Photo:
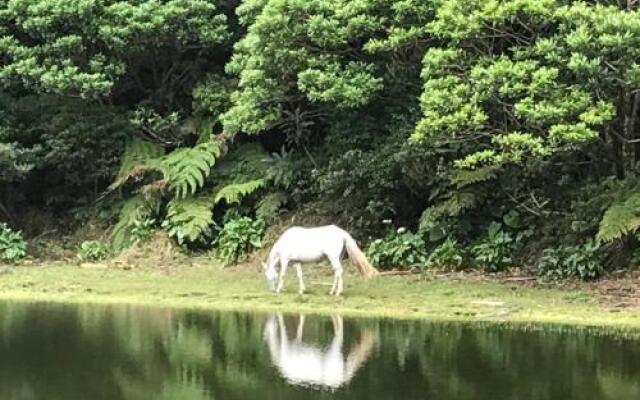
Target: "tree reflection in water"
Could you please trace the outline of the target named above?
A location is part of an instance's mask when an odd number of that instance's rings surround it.
[[[465,400],[543,399],[548,400],[613,400],[640,399],[640,347],[637,340],[567,327],[526,327],[512,330],[489,326],[387,320],[292,316],[181,310],[127,306],[70,306],[0,302],[0,400],[240,400],[253,399],[268,400],[369,399],[404,400],[420,399]]]

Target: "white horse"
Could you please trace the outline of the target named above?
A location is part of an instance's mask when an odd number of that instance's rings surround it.
[[[309,262],[318,261],[324,258],[328,259],[334,272],[334,279],[330,294],[338,296],[343,292],[343,268],[340,261],[345,248],[349,257],[363,276],[367,278],[377,275],[378,271],[371,265],[350,234],[335,225],[330,225],[312,228],[292,227],[286,230],[275,243],[270,252],[267,263],[262,263],[266,278],[272,290],[278,293],[282,290],[284,283],[284,278],[289,263],[294,261],[299,283],[299,294],[304,293],[305,287],[302,276],[301,262]],[[276,266],[279,262],[280,266],[279,272]]]
[[[338,316],[332,316],[333,337],[328,347],[324,347],[303,343],[304,315],[299,315],[296,337],[293,341],[288,337],[283,316],[279,314],[270,316],[265,326],[264,336],[273,363],[280,373],[289,383],[297,385],[309,385],[322,386],[336,389],[349,383],[371,354],[377,341],[376,335],[372,332],[367,330],[362,330],[359,341],[351,349],[348,355],[343,354],[344,333],[342,317]]]

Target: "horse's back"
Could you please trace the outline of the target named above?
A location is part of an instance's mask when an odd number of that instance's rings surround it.
[[[276,242],[272,250],[277,252],[291,260],[312,261],[317,260],[325,256],[330,256],[341,253],[346,232],[335,225],[327,225],[316,227],[306,227],[294,226],[287,229]]]
[[[342,229],[335,225],[324,225],[326,226],[312,227],[293,226],[287,229],[280,237],[277,241],[293,238],[304,240],[314,240],[335,238],[339,238],[342,240],[346,232]]]

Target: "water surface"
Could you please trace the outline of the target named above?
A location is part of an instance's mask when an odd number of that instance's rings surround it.
[[[46,304],[0,303],[0,400],[134,400],[154,400],[341,399],[536,400],[613,400],[640,399],[640,341],[571,330],[543,329],[526,331],[432,323],[382,320],[355,320],[338,317],[317,317],[294,315],[196,312],[123,306],[69,306]]]

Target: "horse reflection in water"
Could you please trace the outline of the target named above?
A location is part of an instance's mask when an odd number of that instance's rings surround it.
[[[295,385],[314,386],[321,386],[336,389],[348,383],[368,358],[375,346],[377,340],[374,332],[363,330],[358,341],[345,358],[343,354],[344,331],[342,316],[332,316],[333,338],[327,349],[303,343],[303,334],[305,317],[300,314],[295,339],[290,340],[287,333],[282,314],[270,316],[265,326],[264,335],[273,363],[288,382]]]

